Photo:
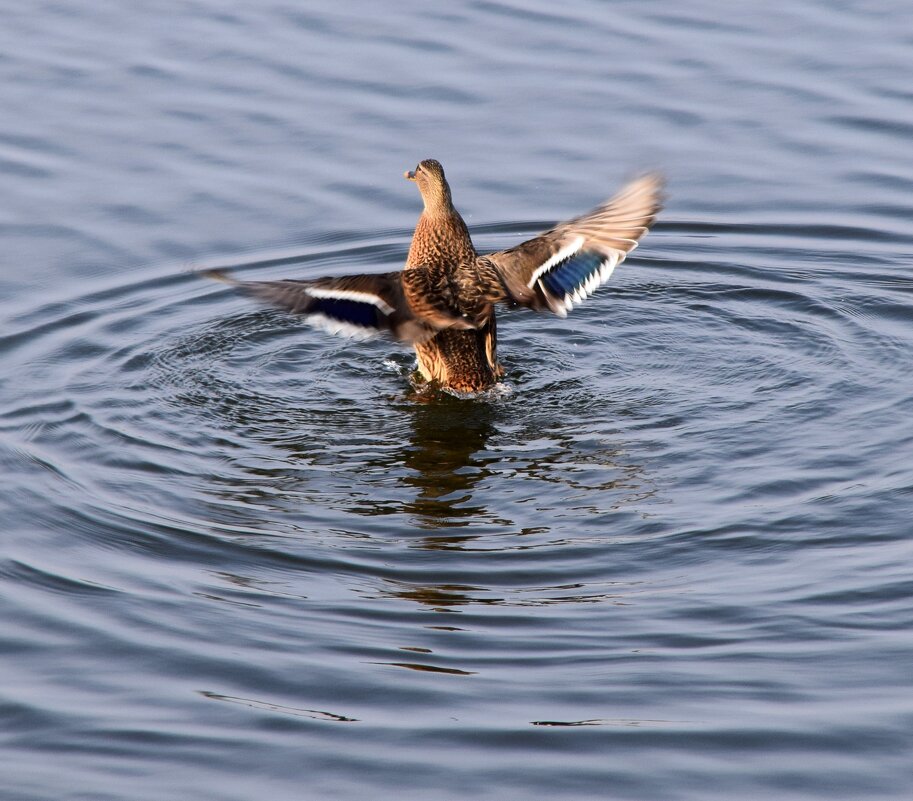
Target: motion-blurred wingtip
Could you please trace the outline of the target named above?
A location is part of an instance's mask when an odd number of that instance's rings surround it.
[[[641,177],[642,180],[650,183],[656,196],[658,207],[661,209],[668,197],[667,191],[668,183],[667,176],[660,170],[656,169],[645,172]]]
[[[241,282],[226,273],[222,270],[214,269],[200,271],[198,274],[203,277],[218,281],[235,286],[239,285]]]

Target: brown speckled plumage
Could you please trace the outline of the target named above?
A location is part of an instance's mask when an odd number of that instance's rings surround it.
[[[479,277],[475,268],[477,257],[467,226],[452,204],[450,191],[440,164],[433,160],[425,160],[406,176],[418,184],[425,204],[416,226],[404,269],[404,286],[414,272],[428,270],[436,277],[436,287],[414,294],[407,289],[407,297],[415,309],[444,300],[449,308],[457,310],[463,318],[472,322],[474,328],[467,330],[444,328],[433,337],[415,345],[419,372],[424,379],[464,392],[471,392],[491,386],[503,372],[496,359],[496,335],[492,303],[479,295]]]
[[[214,272],[209,275],[236,283],[255,296],[298,314],[336,333],[363,336],[384,332],[414,345],[418,358],[418,371],[425,380],[459,392],[475,392],[492,386],[504,372],[497,360],[495,304],[500,301],[564,315],[596,289],[635,246],[652,223],[661,205],[661,179],[651,174],[631,182],[613,198],[587,214],[577,217],[513,248],[481,256],[475,250],[465,223],[453,205],[450,190],[440,163],[429,158],[405,175],[419,186],[424,203],[402,272],[315,279],[240,283]]]

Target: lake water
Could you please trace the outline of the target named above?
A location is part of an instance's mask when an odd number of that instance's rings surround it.
[[[225,801],[323,799],[688,799],[911,799],[913,792],[913,6],[908,2],[513,2],[427,3],[15,2],[0,2],[0,320],[0,796],[6,801]],[[199,267],[230,266],[240,278],[311,277],[400,268],[421,202],[401,173],[426,156],[441,159],[479,250],[505,248],[608,197],[628,176],[657,167],[669,176],[669,201],[655,229],[603,290],[565,320],[515,309],[501,316],[504,390],[484,400],[414,396],[407,377],[415,358],[393,343],[336,340],[193,274]]]

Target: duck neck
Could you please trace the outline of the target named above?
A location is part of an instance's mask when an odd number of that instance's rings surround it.
[[[424,211],[424,215],[431,217],[450,217],[455,213],[449,188],[446,186],[436,187],[433,191],[423,194]]]

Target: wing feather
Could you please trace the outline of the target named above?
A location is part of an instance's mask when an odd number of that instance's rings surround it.
[[[205,276],[233,284],[255,298],[294,314],[302,315],[306,321],[332,333],[362,339],[385,334],[402,341],[413,342],[426,340],[442,328],[453,326],[470,327],[456,315],[449,315],[442,309],[433,314],[422,308],[414,308],[405,295],[403,283],[404,273],[400,271],[385,273],[322,278],[310,280],[238,281],[220,271],[208,271]],[[416,275],[420,277],[422,268],[412,268]]]
[[[511,249],[490,254],[481,258],[484,267],[491,265],[498,276],[503,292],[498,299],[512,301],[538,310],[547,309],[562,317],[609,279],[614,270],[637,245],[641,237],[648,231],[661,207],[663,182],[660,176],[653,174],[636,179],[625,186],[611,199],[590,212],[561,224],[546,232]]]

